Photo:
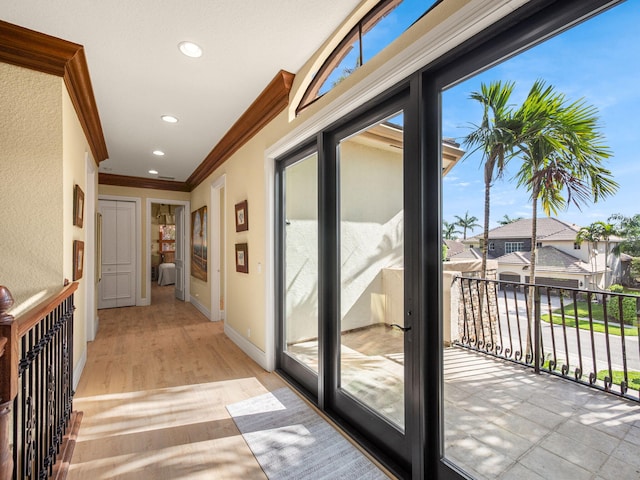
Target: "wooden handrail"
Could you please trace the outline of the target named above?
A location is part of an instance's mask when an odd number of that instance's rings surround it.
[[[78,287],[78,282],[70,284],[65,280],[65,285],[57,292],[51,295],[37,305],[15,318],[7,312],[14,305],[14,300],[9,290],[5,286],[0,286],[0,480],[8,480],[12,478],[14,465],[11,449],[11,432],[9,432],[9,419],[12,409],[12,405],[18,394],[20,353],[19,348],[20,339],[44,318],[76,291]]]
[[[11,450],[11,432],[9,432],[9,418],[13,401],[17,397],[18,383],[18,365],[19,359],[17,325],[13,317],[6,312],[14,305],[14,299],[6,287],[0,285],[0,337],[3,341],[3,346],[0,356],[0,479],[10,479],[13,472],[13,460]]]
[[[0,338],[4,339],[4,344],[0,358],[0,404],[4,404],[13,400],[17,394],[18,370],[18,344],[17,327],[13,317],[6,312],[15,304],[13,298],[9,290],[0,285]]]
[[[44,317],[54,310],[53,309],[62,302],[77,290],[78,286],[78,282],[74,282],[66,285],[57,292],[52,294],[37,305],[16,317],[15,319],[18,324],[18,336],[22,337]]]

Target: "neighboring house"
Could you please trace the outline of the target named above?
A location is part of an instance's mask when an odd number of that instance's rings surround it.
[[[610,252],[622,240],[618,237],[612,236],[608,242],[587,242],[577,243],[576,238],[581,227],[552,217],[544,217],[537,220],[537,244],[538,252],[536,264],[536,283],[548,285],[578,288],[605,288],[612,284],[620,281],[622,273],[620,258]],[[531,239],[532,219],[524,219],[490,230],[489,234],[488,256],[498,261],[498,278],[502,280],[524,282],[529,282],[530,257],[532,248]],[[482,236],[476,236],[463,241],[470,250],[480,249],[482,244]],[[604,255],[607,248],[609,253]]]
[[[459,240],[454,240],[444,239],[442,243],[446,245],[447,249],[446,259],[447,261],[456,256],[465,253],[465,245]]]

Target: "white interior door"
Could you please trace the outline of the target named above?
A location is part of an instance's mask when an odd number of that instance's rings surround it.
[[[102,279],[99,284],[99,303],[98,308],[110,308],[128,306],[134,306],[136,298],[136,261],[135,238],[135,203],[125,201],[99,200],[99,210],[103,218],[102,239]]]
[[[175,259],[174,261],[176,270],[175,291],[175,297],[181,301],[185,301],[185,249],[184,244],[185,210],[183,206],[178,206],[175,213],[176,225]]]

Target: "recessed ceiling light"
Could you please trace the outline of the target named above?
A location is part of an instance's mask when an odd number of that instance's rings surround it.
[[[149,170],[148,173],[153,174],[155,175],[159,173],[158,171],[151,169],[153,170]]]
[[[153,153],[154,155],[159,156],[163,156],[166,154],[163,151],[159,150],[154,150]]]
[[[194,43],[186,41],[184,41],[180,43],[179,42],[178,46],[181,52],[185,55],[189,57],[196,58],[202,56],[202,51],[201,47]]]
[[[174,116],[170,115],[162,115],[161,118],[164,122],[171,123],[176,123],[178,122],[178,118]]]

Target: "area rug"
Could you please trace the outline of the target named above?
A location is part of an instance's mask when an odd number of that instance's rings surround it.
[[[227,409],[265,473],[270,480],[296,479],[333,480],[342,479],[367,480],[388,479],[385,474],[292,391],[286,387],[230,405]]]

